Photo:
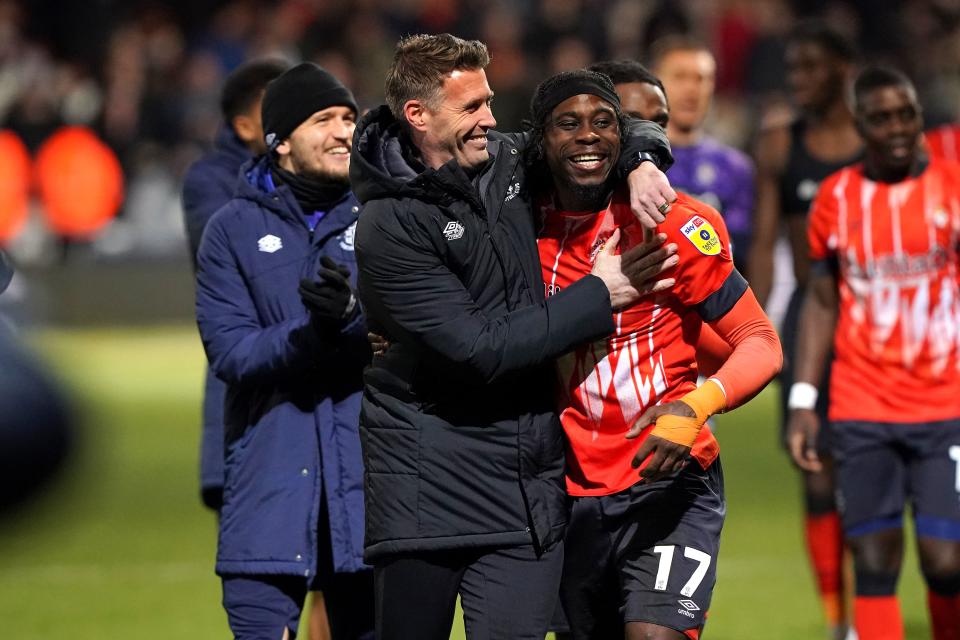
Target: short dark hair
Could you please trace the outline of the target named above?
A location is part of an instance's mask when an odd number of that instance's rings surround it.
[[[657,87],[665,94],[666,92],[660,79],[639,62],[629,59],[611,61],[602,61],[590,65],[588,69],[608,76],[614,84],[639,83],[649,84]]]
[[[871,66],[866,68],[859,74],[854,82],[853,88],[854,100],[856,109],[860,109],[864,95],[878,88],[891,87],[903,87],[915,91],[913,83],[906,74],[897,69],[887,66]]]
[[[845,62],[854,62],[857,58],[857,51],[854,45],[842,34],[821,20],[813,19],[807,19],[797,23],[788,34],[786,40],[788,45],[798,43],[812,43],[820,47],[837,58]]]
[[[666,36],[657,40],[651,45],[648,58],[649,65],[653,68],[657,68],[664,58],[670,54],[677,51],[703,51],[715,58],[712,51],[703,40],[695,36],[688,34],[676,34]]]
[[[385,100],[395,118],[401,119],[406,101],[417,99],[432,107],[437,106],[445,77],[456,70],[482,70],[489,64],[490,58],[486,45],[478,40],[467,41],[447,33],[433,35],[421,34],[404,37],[397,44],[392,65],[389,69],[385,84]]]
[[[260,98],[268,83],[282,74],[289,68],[289,64],[279,59],[262,59],[247,62],[241,65],[228,75],[222,88],[220,103],[222,116],[227,123],[231,122],[233,118],[249,110]]]

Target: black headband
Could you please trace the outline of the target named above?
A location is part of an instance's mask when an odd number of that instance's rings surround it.
[[[594,95],[611,104],[618,115],[621,111],[620,99],[611,82],[609,87],[605,86],[601,79],[607,79],[599,74],[595,74],[600,78],[594,78],[584,75],[572,76],[560,83],[547,89],[541,97],[539,109],[544,118],[548,116],[556,106],[573,96],[584,94]]]

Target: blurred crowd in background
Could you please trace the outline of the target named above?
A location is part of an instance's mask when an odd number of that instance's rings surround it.
[[[265,57],[316,61],[352,87],[362,110],[381,103],[384,74],[396,42],[403,34],[445,31],[486,42],[493,58],[487,74],[496,93],[494,112],[503,131],[521,126],[533,87],[546,75],[602,59],[633,58],[643,61],[652,41],[667,35],[688,32],[709,43],[718,61],[717,95],[708,128],[719,139],[747,150],[763,123],[790,116],[784,85],[783,36],[801,17],[821,16],[856,42],[865,60],[892,63],[906,71],[918,85],[928,127],[956,119],[960,110],[960,2],[953,0],[396,0],[164,1],[120,0],[0,0],[0,134],[0,158],[6,175],[0,198],[25,197],[24,214],[14,221],[14,207],[0,214],[0,241],[20,265],[57,266],[78,259],[186,259],[179,199],[181,177],[186,167],[211,144],[220,121],[218,93],[225,75],[246,59]],[[75,141],[83,150],[86,188],[59,194],[67,208],[81,198],[97,199],[104,218],[118,210],[117,218],[105,226],[98,217],[76,230],[52,220],[45,210],[60,207],[40,186],[45,178],[36,160],[55,131],[79,125],[91,139]],[[46,171],[62,179],[65,165],[48,161]],[[106,145],[119,164],[113,166],[97,143]]]

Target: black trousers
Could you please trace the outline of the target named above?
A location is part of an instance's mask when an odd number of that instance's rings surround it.
[[[563,562],[563,544],[538,556],[531,545],[521,547],[425,552],[394,556],[374,566],[376,630],[377,640],[449,640],[457,597],[461,598],[467,640],[544,640],[556,604]]]

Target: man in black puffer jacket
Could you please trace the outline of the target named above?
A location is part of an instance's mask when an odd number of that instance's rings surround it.
[[[369,323],[393,343],[366,373],[360,423],[365,466],[366,524],[365,559],[375,566],[378,638],[448,638],[456,595],[460,593],[469,637],[542,639],[556,601],[567,513],[563,481],[564,443],[555,408],[553,359],[577,345],[612,333],[611,311],[634,301],[643,293],[634,286],[658,270],[665,253],[655,241],[623,256],[615,255],[616,241],[599,248],[593,273],[545,301],[536,244],[536,228],[524,174],[525,136],[494,133],[490,90],[483,70],[489,60],[485,46],[446,35],[411,37],[400,41],[387,82],[387,106],[370,112],[357,127],[351,163],[351,184],[364,206],[356,232],[360,292]],[[651,159],[665,166],[671,159],[665,137],[656,125],[635,122],[623,157],[572,157],[571,162],[594,168],[600,163],[640,164],[629,177],[637,200],[653,211],[651,227],[675,195]]]

